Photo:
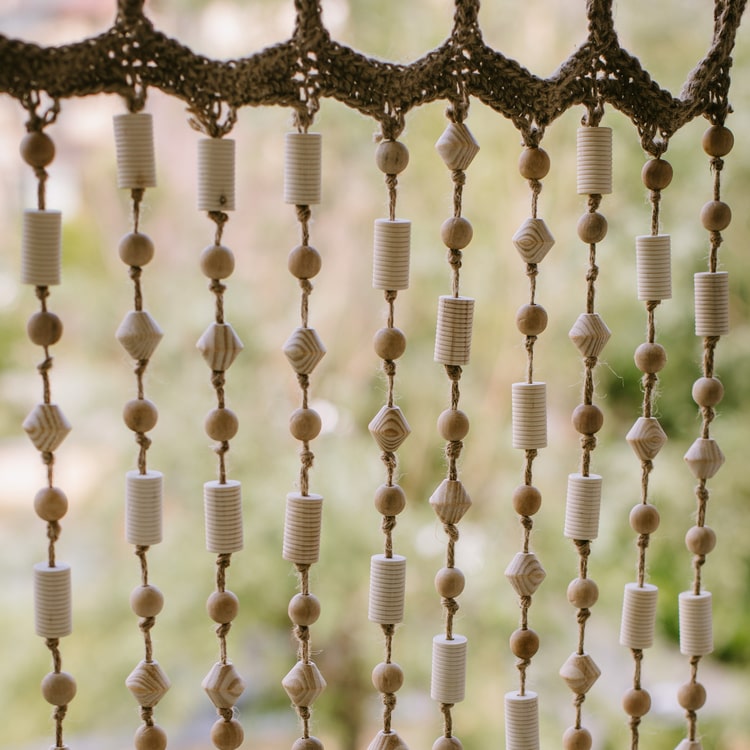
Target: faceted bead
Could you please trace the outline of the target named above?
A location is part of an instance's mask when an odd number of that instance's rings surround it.
[[[696,479],[710,479],[715,475],[724,463],[725,458],[716,441],[710,438],[698,438],[691,446],[685,454],[684,459]]]
[[[369,430],[382,451],[396,451],[410,433],[411,429],[400,408],[396,406],[390,407],[386,405],[382,407],[378,413],[368,425]]]
[[[243,345],[230,324],[212,323],[202,335],[197,343],[197,347],[208,365],[214,371],[224,371],[228,369],[243,348]]]
[[[579,695],[587,693],[601,674],[600,670],[592,659],[588,654],[583,654],[573,653],[563,665],[560,669],[560,675],[568,686],[575,694]]]
[[[667,436],[657,419],[653,417],[640,417],[636,421],[626,436],[626,440],[631,446],[637,456],[643,461],[655,458],[667,440]]]
[[[546,577],[546,573],[537,558],[533,553],[518,552],[513,558],[505,571],[505,575],[511,585],[519,596],[532,596]]]
[[[470,164],[479,150],[479,146],[468,128],[462,123],[455,123],[451,122],[435,144],[437,150],[447,167],[452,170],[465,170]]]
[[[570,338],[583,357],[598,357],[603,350],[611,336],[610,331],[600,316],[596,313],[585,313],[580,315],[568,334]]]
[[[152,355],[163,336],[163,331],[147,311],[130,311],[123,320],[116,332],[116,338],[131,357],[136,360],[148,360]]]
[[[326,688],[326,682],[314,662],[307,662],[299,661],[282,680],[282,686],[295,706],[311,706]]]
[[[22,425],[35,447],[42,452],[53,452],[61,444],[72,428],[70,424],[56,404],[38,404],[26,418]]]
[[[233,708],[244,691],[246,685],[231,663],[216,663],[200,684],[214,705],[220,709]]]
[[[149,708],[155,706],[164,696],[170,687],[170,682],[166,675],[156,661],[148,662],[144,660],[140,662],[127,678],[125,684],[140,706]]]
[[[395,731],[385,732],[380,730],[368,747],[368,750],[408,750],[408,747]]]
[[[283,351],[295,372],[299,374],[310,374],[325,355],[326,349],[314,329],[300,327],[295,330],[283,346]]]
[[[526,263],[537,264],[542,261],[554,244],[555,240],[543,220],[536,218],[528,218],[512,237],[513,244]]]
[[[429,501],[435,512],[442,522],[446,524],[455,524],[459,522],[471,505],[471,499],[460,481],[444,479],[432,495]]]

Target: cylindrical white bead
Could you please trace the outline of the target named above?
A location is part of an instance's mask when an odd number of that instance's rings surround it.
[[[523,382],[512,383],[512,444],[514,448],[525,449],[529,450],[547,447],[546,383],[542,382],[527,383]]]
[[[404,609],[406,570],[406,558],[396,554],[389,558],[382,554],[378,554],[371,557],[368,619],[373,622],[384,624],[394,624],[403,622]]]
[[[506,693],[504,698],[505,710],[506,750],[540,750],[538,697],[536,692],[526,691],[524,695],[514,692]]]
[[[564,534],[566,538],[582,540],[592,540],[597,538],[598,534],[601,499],[602,477],[595,474],[585,476],[576,472],[568,477]]]
[[[300,564],[312,564],[318,561],[322,520],[322,513],[323,497],[317,494],[303,495],[299,493],[289,493],[287,497],[283,541],[283,559]]]
[[[141,546],[149,546],[160,543],[162,539],[162,498],[163,476],[161,472],[148,470],[144,475],[134,470],[126,473],[126,541],[130,544]]]
[[[69,564],[57,562],[55,567],[49,567],[48,562],[34,564],[35,633],[43,638],[59,638],[69,635],[72,631],[71,574],[71,570]]]
[[[465,686],[467,651],[467,637],[460,635],[454,634],[451,641],[443,634],[433,637],[431,688],[431,698],[441,703],[454,704],[463,701],[465,694]]]
[[[713,651],[712,611],[712,597],[710,592],[706,591],[696,594],[690,591],[679,593],[678,608],[679,622],[680,650],[682,654],[692,656],[703,656],[709,654]]]
[[[694,275],[695,323],[695,335],[700,336],[721,336],[729,333],[729,281],[727,272],[701,272]]]
[[[639,300],[648,301],[658,301],[672,298],[671,271],[671,242],[670,235],[645,235],[636,237],[637,296]]]
[[[23,216],[21,282],[37,286],[57,285],[61,282],[62,228],[62,213],[56,210],[25,210]]]
[[[235,209],[235,140],[226,138],[203,138],[198,141],[198,195],[197,206],[199,210],[212,211],[229,211]]]
[[[612,192],[612,129],[607,127],[579,127],[577,133],[577,194],[608,194]]]
[[[644,649],[649,648],[653,645],[655,626],[658,591],[656,586],[646,583],[642,587],[635,583],[626,583],[624,591],[624,597],[619,641],[621,645],[633,649]]]
[[[123,113],[113,117],[116,152],[118,187],[131,189],[155,187],[156,181],[152,115],[147,113]]]
[[[445,365],[464,365],[469,363],[471,346],[474,305],[474,299],[466,297],[457,297],[445,295],[439,297],[434,355],[434,360]]]
[[[374,289],[389,290],[406,290],[409,284],[411,221],[402,219],[393,220],[383,219],[376,219],[374,225],[373,260],[372,285]]]
[[[321,200],[321,174],[322,152],[322,138],[320,133],[287,133],[285,137],[284,192],[284,201],[289,204],[304,205],[318,204]]]
[[[227,554],[243,550],[243,530],[241,484],[238,480],[227,480],[226,484],[215,480],[204,483],[204,501],[206,546],[208,551],[220,554]]]

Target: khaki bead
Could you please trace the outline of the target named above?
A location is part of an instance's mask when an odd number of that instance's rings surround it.
[[[167,736],[163,729],[156,725],[141,725],[136,732],[134,738],[134,744],[135,750],[164,750],[167,746]]]
[[[706,203],[701,210],[700,217],[701,222],[704,228],[709,231],[721,231],[727,228],[731,222],[732,216],[731,208],[725,202],[713,200]]]
[[[215,591],[210,594],[206,603],[206,609],[209,616],[215,623],[224,624],[231,622],[237,617],[239,610],[239,599],[234,593],[228,590],[222,591]]]
[[[320,616],[321,608],[319,600],[313,594],[296,594],[290,601],[288,607],[288,615],[290,619],[295,625],[302,626],[309,626],[315,623]]]
[[[666,351],[662,345],[655,343],[650,343],[646,342],[637,347],[634,356],[635,363],[638,369],[645,373],[656,373],[662,370],[667,362],[667,356]]]
[[[43,679],[41,685],[41,691],[45,700],[52,705],[57,706],[64,706],[71,702],[76,694],[77,688],[75,680],[69,673],[63,672],[49,672]]]
[[[468,434],[470,427],[468,416],[462,410],[456,409],[445,409],[439,416],[437,422],[437,428],[440,435],[444,440],[453,442],[462,440]]]
[[[393,662],[388,663],[382,662],[375,666],[372,672],[372,682],[376,690],[382,693],[396,693],[403,685],[404,679],[404,675],[403,671],[399,665]]]
[[[437,571],[434,582],[437,593],[443,598],[450,599],[456,598],[463,592],[465,585],[465,577],[460,569],[453,567],[443,567]]]
[[[722,383],[717,378],[709,377],[703,377],[696,380],[692,388],[692,395],[693,399],[699,406],[708,407],[712,407],[718,405],[724,397],[724,388]]]
[[[523,150],[519,156],[518,168],[521,175],[524,179],[535,180],[541,180],[548,174],[550,167],[550,157],[544,149],[537,147],[531,147]]]
[[[608,229],[607,219],[601,214],[597,212],[587,212],[580,217],[577,226],[578,235],[582,242],[589,244],[594,244],[602,241],[606,236]]]
[[[36,513],[42,520],[50,522],[59,520],[64,517],[68,509],[68,500],[64,492],[58,488],[54,487],[44,487],[36,493],[34,500],[34,508]]]
[[[409,153],[407,148],[402,142],[391,140],[382,140],[376,149],[375,158],[378,169],[386,174],[398,174],[406,168],[409,162]]]
[[[59,341],[63,332],[63,325],[61,320],[56,314],[46,311],[40,311],[31,316],[27,324],[27,335],[33,344],[44,347],[53,345]]]
[[[218,750],[235,750],[241,745],[244,740],[244,731],[241,724],[235,718],[228,721],[219,718],[213,725],[210,732],[211,740]]]
[[[311,737],[297,739],[293,744],[291,750],[323,750],[323,744],[317,737],[309,736]]]
[[[575,607],[579,609],[587,609],[592,607],[598,600],[599,593],[597,584],[591,578],[578,578],[571,581],[567,589],[567,597],[569,602]]]
[[[655,158],[645,162],[641,174],[642,181],[646,188],[650,190],[661,190],[669,186],[673,177],[673,168],[669,162],[660,158]]]
[[[511,652],[519,659],[530,659],[538,652],[539,646],[539,638],[536,632],[530,629],[519,628],[512,633],[509,640]]]
[[[35,168],[42,168],[47,166],[53,161],[55,154],[55,148],[54,143],[48,135],[42,132],[36,131],[31,132],[24,136],[20,144],[19,150],[22,158],[29,165]]]
[[[632,529],[639,534],[652,534],[658,529],[660,522],[660,515],[656,507],[650,504],[641,503],[633,507],[629,515],[629,521]]]
[[[704,150],[709,156],[722,157],[726,155],[732,150],[734,143],[734,137],[732,131],[724,126],[720,125],[713,125],[706,130],[702,137],[702,146]]]
[[[239,420],[232,410],[225,408],[217,408],[209,412],[206,417],[204,423],[204,427],[207,434],[211,439],[220,442],[229,441],[236,435],[239,427]]]
[[[711,553],[714,549],[716,545],[716,535],[712,528],[705,526],[696,526],[690,528],[687,532],[685,538],[685,543],[688,550],[695,555],[706,555]]]
[[[590,750],[592,746],[592,737],[589,731],[582,727],[580,728],[570,727],[564,732],[562,740],[563,750]]]
[[[441,227],[441,238],[446,247],[450,249],[456,249],[461,250],[467,247],[470,243],[473,237],[473,228],[470,222],[463,217],[451,217],[444,221]]]
[[[200,258],[200,267],[202,272],[207,278],[214,279],[224,279],[229,277],[233,273],[235,265],[234,253],[228,248],[222,245],[216,244],[206,247],[202,252]]]
[[[119,244],[118,250],[120,258],[124,264],[134,267],[139,267],[147,265],[153,258],[154,254],[154,245],[151,239],[147,235],[140,233],[129,233],[124,235]]]
[[[320,255],[317,250],[313,247],[305,245],[299,245],[292,250],[288,257],[288,269],[291,274],[299,279],[310,279],[317,275],[321,269],[322,265],[322,260]]]
[[[378,330],[375,335],[373,341],[373,345],[376,355],[384,360],[396,360],[402,356],[406,348],[406,338],[404,334],[400,329],[393,327],[385,327]]]
[[[548,315],[545,309],[541,305],[535,304],[524,304],[518,310],[516,314],[516,324],[519,331],[522,335],[529,336],[538,336],[546,329],[548,321]]]
[[[645,716],[651,710],[651,698],[649,692],[643,689],[630,689],[624,694],[622,702],[623,709],[628,716],[639,717]]]
[[[382,484],[376,491],[374,499],[375,506],[378,512],[385,516],[395,516],[401,513],[404,509],[406,505],[406,496],[402,488],[398,485],[388,485]]]
[[[463,750],[463,746],[459,739],[454,736],[450,737],[443,737],[445,736],[439,738],[433,743],[432,750]]]
[[[127,427],[133,431],[139,433],[147,432],[154,428],[158,420],[158,412],[156,406],[150,401],[146,399],[134,399],[127,402],[123,409],[123,419]]]
[[[308,408],[299,408],[292,413],[290,417],[289,424],[290,432],[295,439],[302,441],[309,441],[314,439],[319,435],[322,424],[320,416],[315,410]]]
[[[132,610],[138,617],[147,618],[156,616],[162,611],[164,603],[164,597],[161,591],[157,587],[147,584],[134,588],[130,595],[130,605]]]
[[[572,416],[572,423],[576,431],[584,435],[592,435],[598,432],[602,428],[604,420],[603,412],[596,405],[590,404],[580,404],[574,410]]]
[[[678,689],[677,698],[680,705],[684,710],[694,711],[698,710],[704,706],[706,699],[706,691],[703,685],[698,682],[685,683]]]
[[[517,514],[523,516],[531,516],[538,512],[541,506],[542,498],[540,491],[535,487],[531,485],[519,485],[514,491],[512,500],[514,509]]]

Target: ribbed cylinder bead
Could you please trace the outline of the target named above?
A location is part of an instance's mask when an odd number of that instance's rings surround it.
[[[321,182],[322,138],[320,133],[287,133],[285,137],[284,188],[284,200],[287,204],[308,205],[321,203]]]
[[[61,277],[62,235],[62,213],[56,210],[34,210],[30,209],[23,212],[21,283],[38,286],[60,285]]]
[[[612,192],[612,129],[607,127],[580,127],[577,131],[577,194],[608,194]]]
[[[45,638],[60,638],[69,635],[72,631],[72,605],[71,582],[71,567],[67,564],[58,562],[54,567],[49,567],[48,562],[34,564],[34,584],[35,630],[36,634]]]
[[[506,693],[504,698],[505,712],[506,750],[540,750],[538,694],[532,691],[526,691],[524,695],[514,692]]]
[[[701,272],[694,275],[695,325],[695,335],[700,336],[721,336],[729,333],[729,281],[727,272]]]
[[[226,138],[203,138],[198,141],[198,194],[197,205],[199,211],[230,211],[235,209],[235,140]]]
[[[698,594],[687,591],[679,594],[678,602],[680,650],[683,655],[694,656],[703,656],[709,654],[713,651],[712,609],[712,597],[710,592],[704,591]]]
[[[547,420],[546,397],[546,383],[542,382],[528,383],[524,382],[512,383],[512,444],[514,448],[529,450],[547,447]]]
[[[137,471],[129,471],[126,475],[126,541],[130,544],[142,546],[150,546],[162,542],[162,506],[163,476],[161,472],[149,470],[144,475]]]
[[[398,291],[408,289],[409,285],[411,224],[410,220],[401,220],[376,219],[374,225],[372,286],[376,289]]]
[[[312,564],[317,562],[319,558],[323,497],[317,494],[303,495],[299,493],[289,493],[287,497],[283,541],[283,559],[298,564]]]
[[[433,637],[431,688],[431,698],[441,703],[454,704],[463,701],[465,694],[465,687],[467,652],[467,640],[464,636],[454,634],[450,640],[443,634]]]
[[[116,153],[118,187],[128,189],[150,188],[156,186],[156,176],[152,116],[147,113],[123,113],[113,117]]]
[[[469,363],[470,357],[473,321],[474,305],[475,299],[466,297],[458,297],[445,295],[439,297],[434,355],[434,361],[446,365],[465,365]]]
[[[228,480],[224,483],[214,480],[204,483],[204,501],[206,545],[208,551],[219,554],[228,554],[242,550],[244,541],[243,530],[241,484],[238,480]]]
[[[564,527],[564,536],[571,539],[586,540],[595,540],[598,535],[601,499],[602,477],[594,474],[587,476],[576,473],[568,476],[566,507]]]
[[[636,237],[637,295],[640,301],[657,301],[671,299],[672,295],[671,270],[671,240],[670,235],[645,235]]]
[[[395,624],[403,622],[405,592],[406,570],[406,558],[396,554],[389,558],[382,554],[378,554],[371,557],[368,619],[373,622],[384,624]]]
[[[656,586],[646,583],[640,586],[636,583],[627,583],[625,587],[619,640],[620,644],[628,648],[641,650],[649,648],[653,645],[658,595],[658,590]]]

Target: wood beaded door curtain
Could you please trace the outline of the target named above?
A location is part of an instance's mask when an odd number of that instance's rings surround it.
[[[387,381],[386,401],[368,425],[384,464],[383,484],[375,490],[375,506],[382,519],[384,551],[371,557],[368,618],[382,629],[384,656],[371,676],[383,704],[382,725],[369,750],[401,750],[408,745],[394,728],[398,717],[396,695],[405,677],[393,654],[399,649],[396,628],[404,619],[406,558],[396,552],[395,521],[406,505],[405,491],[397,484],[397,450],[411,432],[393,386],[407,337],[396,325],[398,293],[409,288],[410,221],[397,218],[398,179],[410,156],[400,137],[410,110],[438,99],[447,102],[447,127],[435,145],[453,183],[453,215],[441,225],[452,283],[438,302],[434,358],[447,373],[448,402],[437,420],[448,469],[429,500],[446,534],[445,561],[434,581],[444,612],[444,630],[433,638],[430,692],[442,730],[432,750],[460,750],[460,717],[452,709],[464,699],[468,640],[453,628],[465,579],[455,562],[459,523],[472,504],[459,472],[459,460],[470,423],[461,407],[460,377],[470,358],[474,300],[461,291],[462,250],[472,241],[472,226],[461,212],[466,173],[479,147],[466,124],[472,97],[510,120],[522,137],[519,171],[529,185],[530,215],[512,238],[528,277],[529,299],[515,316],[527,356],[526,378],[511,387],[512,445],[522,451],[521,482],[511,500],[522,531],[522,544],[505,571],[521,612],[518,628],[508,636],[518,673],[503,698],[507,750],[535,750],[540,747],[539,719],[545,700],[526,684],[541,639],[531,626],[530,607],[546,574],[530,543],[542,496],[534,482],[534,463],[547,443],[546,383],[535,379],[534,353],[548,316],[537,300],[536,278],[555,239],[539,214],[539,194],[551,161],[541,146],[547,127],[573,106],[584,110],[577,138],[577,190],[587,204],[577,232],[589,255],[584,308],[568,334],[583,360],[583,393],[571,419],[580,437],[580,469],[568,476],[564,534],[575,546],[578,573],[567,589],[579,636],[559,672],[573,695],[568,728],[561,737],[564,750],[587,750],[596,744],[583,705],[601,672],[585,645],[586,625],[600,592],[589,574],[591,543],[597,538],[603,478],[594,472],[594,452],[604,413],[595,403],[594,371],[611,333],[596,306],[597,246],[608,232],[602,199],[612,191],[612,130],[602,124],[607,104],[627,115],[648,157],[641,175],[651,203],[651,232],[636,238],[637,293],[644,306],[647,337],[634,354],[642,377],[643,411],[626,437],[642,467],[641,499],[629,516],[637,541],[637,580],[625,586],[619,641],[633,656],[633,680],[623,700],[631,747],[637,749],[652,699],[642,681],[642,663],[654,637],[658,588],[647,580],[647,550],[660,518],[649,491],[649,477],[666,436],[655,413],[659,377],[667,352],[657,341],[656,307],[671,296],[670,237],[660,232],[660,192],[670,184],[673,169],[664,157],[672,135],[699,115],[710,121],[702,142],[713,172],[712,197],[700,213],[709,244],[707,271],[695,274],[695,332],[703,344],[702,364],[692,392],[702,420],[699,435],[686,449],[685,462],[697,481],[695,523],[686,533],[694,583],[679,596],[680,651],[685,657],[685,680],[676,697],[687,720],[679,750],[703,748],[697,717],[708,692],[699,679],[699,662],[713,650],[711,593],[703,587],[701,571],[717,540],[707,521],[709,483],[725,459],[710,430],[724,388],[713,372],[719,339],[729,331],[729,280],[719,263],[719,250],[732,213],[721,197],[721,174],[734,140],[728,127],[731,55],[745,0],[715,0],[713,42],[677,98],[661,87],[618,42],[610,0],[587,0],[588,37],[549,79],[538,78],[482,41],[478,0],[456,0],[453,29],[444,43],[409,65],[370,59],[333,40],[323,22],[322,2],[295,0],[296,21],[291,39],[239,60],[217,61],[199,55],[153,28],[141,0],[119,0],[114,26],[99,36],[55,48],[0,37],[0,90],[19,101],[29,117],[20,153],[38,179],[37,206],[23,213],[21,280],[34,288],[40,307],[28,322],[28,338],[43,349],[41,401],[22,423],[45,466],[46,482],[33,503],[47,527],[48,558],[34,567],[35,628],[52,654],[52,669],[42,680],[42,696],[53,708],[55,748],[66,748],[62,724],[77,690],[75,677],[64,670],[61,640],[72,632],[71,568],[57,557],[56,544],[69,501],[55,482],[55,451],[72,427],[52,397],[52,348],[62,336],[62,321],[51,309],[51,289],[61,281],[61,213],[46,206],[45,181],[56,150],[50,136],[65,99],[111,93],[123,98],[125,111],[114,122],[119,187],[131,191],[132,227],[118,248],[133,285],[134,303],[115,335],[135,364],[135,397],[126,402],[122,417],[138,443],[137,468],[126,475],[126,537],[140,559],[141,577],[129,600],[143,635],[144,655],[125,681],[142,714],[133,742],[137,750],[164,750],[168,738],[154,715],[171,682],[157,660],[151,634],[163,604],[163,594],[150,581],[147,550],[162,540],[162,473],[149,466],[150,432],[157,422],[157,408],[146,396],[145,373],[163,333],[144,306],[142,289],[155,246],[139,227],[144,192],[155,185],[153,137],[147,94],[152,87],[187,103],[191,125],[202,133],[198,153],[198,206],[207,216],[209,244],[200,259],[216,311],[198,343],[217,399],[204,424],[215,445],[218,478],[204,483],[206,547],[216,555],[214,589],[206,607],[216,627],[220,655],[201,684],[219,715],[209,735],[218,750],[235,750],[245,739],[235,707],[246,686],[229,656],[231,628],[240,600],[229,588],[229,562],[243,548],[242,483],[230,477],[225,455],[238,429],[238,418],[227,405],[228,371],[243,345],[225,315],[224,298],[235,257],[221,241],[234,199],[234,141],[228,137],[240,108],[275,105],[292,109],[296,128],[285,140],[284,201],[295,207],[301,242],[290,253],[287,267],[300,285],[300,321],[282,348],[299,382],[300,403],[290,416],[290,432],[300,444],[299,478],[286,500],[282,556],[295,567],[299,588],[288,606],[297,646],[296,661],[281,682],[299,718],[301,733],[292,750],[321,750],[322,742],[311,734],[311,708],[327,685],[313,658],[312,634],[322,606],[311,590],[310,569],[319,559],[324,498],[312,487],[313,442],[321,430],[321,417],[309,403],[313,371],[327,350],[314,328],[310,294],[322,261],[311,240],[311,207],[320,203],[321,135],[311,131],[321,99],[332,98],[378,122],[380,130],[375,162],[385,176],[389,216],[374,222],[373,288],[383,291],[388,324],[377,331],[373,344]]]

